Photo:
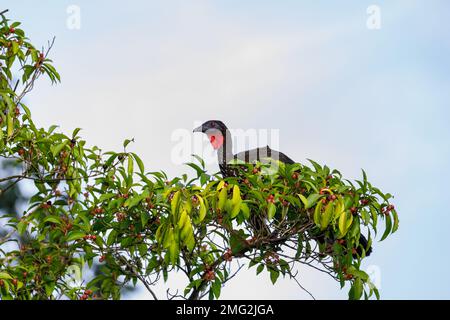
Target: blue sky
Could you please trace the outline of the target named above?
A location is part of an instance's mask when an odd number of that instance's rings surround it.
[[[10,9],[10,18],[21,21],[33,43],[44,44],[55,35],[57,40],[52,55],[62,78],[62,84],[53,87],[42,80],[26,101],[41,126],[59,124],[64,132],[81,126],[87,140],[106,149],[119,149],[124,138],[135,137],[134,149],[142,155],[148,169],[161,169],[174,176],[189,170],[171,161],[172,133],[177,129],[191,130],[195,122],[216,118],[222,119],[232,128],[272,128],[280,130],[280,149],[299,162],[311,158],[339,169],[348,178],[358,178],[363,167],[375,185],[395,195],[395,203],[400,215],[400,228],[397,234],[374,246],[375,251],[366,264],[380,267],[382,299],[450,299],[450,276],[446,268],[450,263],[448,231],[450,215],[446,194],[449,180],[450,98],[450,21],[448,1],[348,1],[341,3],[325,1],[134,1],[126,3],[115,1],[56,1],[6,0],[1,5]],[[309,298],[297,286],[286,280],[273,287],[266,277],[255,277],[252,270],[238,277],[223,292],[223,298]],[[304,269],[301,281],[317,298],[346,298],[346,291],[339,291],[338,284],[313,271]],[[81,12],[81,30],[70,30],[66,27],[67,5],[79,5]],[[377,4],[381,10],[381,30],[368,30],[366,8]],[[136,297],[145,298],[142,292]]]

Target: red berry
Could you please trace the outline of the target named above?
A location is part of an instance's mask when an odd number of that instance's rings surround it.
[[[22,156],[24,155],[25,151],[24,149],[19,149],[18,152],[19,155]]]
[[[331,195],[330,199],[333,201],[337,199],[336,195]]]
[[[18,282],[19,281],[15,278],[13,279],[12,280],[12,284],[15,286],[17,286]]]
[[[15,29],[11,27],[9,30],[10,33],[15,33]]]
[[[80,299],[83,300],[87,300],[88,298],[89,297],[85,294],[83,294]]]
[[[101,263],[105,261],[106,257],[107,256],[103,255],[99,258],[99,262]]]
[[[297,180],[299,176],[297,172],[294,172],[292,175],[292,179]]]
[[[23,272],[23,278],[27,278],[28,273],[27,272]]]
[[[357,208],[355,207],[351,207],[350,210],[352,214],[356,214],[357,212]]]
[[[92,295],[93,291],[89,289],[88,289],[86,290],[85,290],[84,294],[87,295]]]

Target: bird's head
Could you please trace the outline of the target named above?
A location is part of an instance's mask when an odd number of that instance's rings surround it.
[[[219,149],[224,143],[227,133],[227,128],[225,124],[221,121],[217,120],[209,120],[204,123],[200,126],[194,129],[193,132],[198,132],[205,133],[208,137],[211,144],[215,150]]]

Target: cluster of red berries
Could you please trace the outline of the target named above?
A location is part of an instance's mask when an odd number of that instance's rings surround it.
[[[129,198],[129,194],[127,193],[123,194],[120,194],[116,197],[120,198],[127,199]]]
[[[365,206],[365,205],[369,204],[369,199],[361,199],[360,203],[361,201],[361,205]]]
[[[228,248],[224,254],[223,258],[224,258],[225,261],[230,262],[232,261],[232,252],[230,248]]]
[[[93,209],[91,213],[94,215],[98,215],[103,213],[104,211],[104,209],[102,208],[97,207]]]
[[[273,194],[270,194],[267,199],[267,202],[271,203],[275,203],[275,198]]]
[[[294,172],[291,177],[292,177],[293,180],[297,180],[299,176],[297,172]]]
[[[253,167],[252,174],[258,174],[259,173],[259,169],[255,167],[254,169]]]
[[[195,195],[194,194],[191,198],[191,201],[194,206],[198,205],[199,201],[198,197]]]
[[[356,207],[352,207],[351,206],[350,211],[353,215],[356,215],[357,213],[357,208]]]
[[[123,221],[126,217],[126,214],[122,212],[118,212],[117,214],[116,212],[116,218],[118,222],[119,222]]]
[[[352,274],[345,274],[345,278],[344,276],[345,280],[350,280],[354,277],[353,276]]]
[[[214,271],[210,268],[208,266],[206,273],[205,271],[204,277],[203,275],[204,280],[209,281],[213,281],[215,279],[215,275]]]
[[[101,263],[105,261],[106,260],[106,256],[105,255],[101,255],[103,256],[100,256],[99,261]]]
[[[67,223],[63,228],[63,229],[64,234],[68,234],[66,233],[71,230],[73,227],[74,226],[70,223]]]
[[[80,300],[87,300],[89,297],[90,296],[93,294],[93,291],[89,289],[88,289],[86,290],[85,290],[83,294],[80,298]]]
[[[82,238],[85,240],[94,240],[95,242],[96,238],[96,235],[86,235]]]
[[[381,212],[385,214],[386,215],[388,215],[391,211],[395,209],[394,205],[388,205],[387,207],[383,207],[381,208]]]

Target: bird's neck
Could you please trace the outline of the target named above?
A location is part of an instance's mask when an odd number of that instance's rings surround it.
[[[222,165],[227,163],[232,160],[234,156],[232,152],[232,139],[230,131],[227,128],[226,132],[222,146],[218,149],[218,161],[219,165]]]

